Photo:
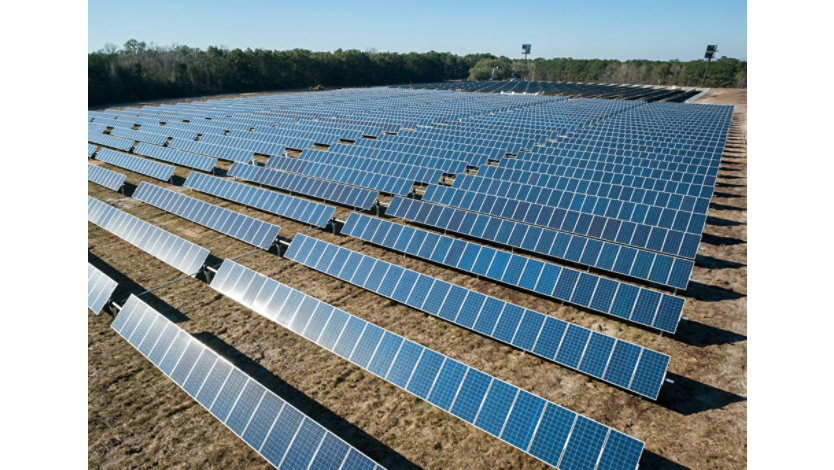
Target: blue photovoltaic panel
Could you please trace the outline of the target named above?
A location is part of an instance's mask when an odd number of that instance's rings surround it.
[[[382,338],[375,336],[377,345],[368,366],[362,365],[353,358],[362,340],[362,335],[352,335],[349,344],[341,344],[346,331],[367,330],[376,326],[227,259],[226,258],[211,283],[212,288],[299,335],[392,383],[411,393],[411,382],[415,380],[415,370],[420,369],[436,373],[435,367],[421,368],[422,357],[434,352],[416,343],[385,330]],[[554,448],[552,435],[569,434],[575,421],[582,420],[597,429],[605,430],[602,443],[596,450],[598,458],[606,453],[605,439],[615,435],[614,441],[642,450],[642,442],[538,397],[534,397],[547,405],[544,409],[531,405],[529,400],[507,404],[512,398],[526,393],[516,387],[435,352],[443,362],[430,390],[421,389],[420,395],[427,395],[427,401],[508,443],[553,466],[558,466],[562,448],[570,453],[578,446],[569,439],[561,444],[558,450]],[[636,469],[640,457],[639,453],[618,452],[622,459],[615,464],[621,469]],[[513,424],[509,427],[496,425],[503,415]],[[562,419],[543,420],[546,414],[559,413]],[[578,465],[572,468],[592,470],[594,465]],[[309,330],[322,331],[318,336],[307,336]],[[320,311],[327,311],[326,315],[314,315]],[[528,431],[536,425],[535,432]]]
[[[449,321],[546,359],[588,374],[604,381],[607,362],[617,344],[622,341],[489,296],[485,296],[471,290],[454,286],[461,296],[449,296],[452,284],[298,233],[283,256],[307,266],[405,304],[434,316],[438,316]],[[639,350],[645,350],[640,362],[632,364],[633,386],[612,383],[655,400],[665,378],[669,356],[634,345]],[[365,271],[384,272],[380,284],[372,286],[365,282]],[[405,298],[396,298],[399,287],[408,294]],[[444,316],[439,313],[455,311],[455,315]],[[567,329],[568,334],[560,334]]]
[[[281,227],[181,194],[175,191],[159,187],[143,181],[134,192],[133,197],[144,202],[189,220],[263,249],[270,249]]]
[[[124,183],[125,175],[117,172],[106,169],[96,165],[88,164],[88,181],[90,181],[105,187],[114,191],[119,191]]]
[[[92,144],[88,144],[88,158],[92,157],[96,151],[97,147],[97,146]]]
[[[128,151],[133,147],[135,141],[118,137],[92,132],[88,132],[88,142],[114,148],[119,150]]]
[[[174,166],[161,163],[118,152],[108,149],[101,149],[95,154],[95,159],[109,164],[164,181],[169,181],[174,171]]]
[[[88,308],[98,315],[117,287],[117,282],[107,276],[92,265],[88,263]]]
[[[294,173],[303,173],[308,163],[306,160],[280,155],[271,155],[265,164],[265,167],[277,169]]]
[[[254,154],[253,150],[247,150],[206,143],[187,139],[175,138],[168,143],[168,147],[211,156],[222,160],[231,161],[237,161],[245,163],[249,163],[252,159]]]
[[[315,226],[325,228],[333,217],[336,208],[322,204],[233,181],[200,173],[193,172],[185,179],[184,186],[231,201]]]
[[[380,194],[376,191],[324,180],[303,175],[285,172],[278,170],[239,163],[234,163],[227,175],[289,191],[296,192],[310,196],[366,210],[372,207]]]
[[[195,275],[204,264],[210,252],[206,249],[183,239],[94,198],[88,196],[88,220],[188,275]]]
[[[587,273],[481,245],[413,228],[354,212],[349,217],[342,229],[342,233],[367,241],[514,286],[606,314],[671,333],[675,332],[682,313],[683,299],[641,287],[634,286]],[[642,300],[615,312],[611,305],[620,305],[620,297],[629,293],[632,288]],[[443,253],[435,254],[436,250],[454,243],[464,250],[462,258]],[[447,240],[443,245],[439,240]],[[386,236],[395,233],[399,235]]]
[[[114,128],[110,133],[110,135],[129,139],[141,142],[151,143],[157,145],[164,145],[169,137],[163,135],[147,132],[126,128]]]
[[[395,197],[385,212],[389,215],[513,247],[631,277],[679,289],[686,289],[694,264],[693,260],[637,249],[619,244],[603,241],[523,223],[408,198]],[[691,245],[692,257],[697,249],[697,240]],[[635,262],[635,256],[640,253],[641,263]],[[535,222],[534,216],[527,222]]]
[[[321,163],[308,162],[303,171],[304,174],[310,176],[327,180],[339,182],[356,186],[376,190],[384,193],[396,195],[405,195],[410,193],[415,181],[411,179],[402,178],[384,174],[352,168]]]
[[[688,232],[672,229],[674,215],[668,217],[669,228],[648,224],[661,217],[662,211],[656,207],[641,215],[639,223],[628,220],[621,220],[589,212],[579,212],[569,205],[554,207],[443,186],[429,185],[422,198],[426,201],[521,222],[527,222],[535,225],[578,235],[586,236],[671,255],[694,258],[694,254],[689,255],[688,244],[683,244],[685,240],[699,240],[705,217],[697,214],[692,218],[701,221],[700,227],[695,228]],[[628,228],[628,232],[624,232],[623,228]],[[530,220],[535,215],[535,221]]]
[[[173,323],[132,294],[111,325],[114,330],[188,394],[276,468],[295,470],[299,468],[365,469],[374,470],[383,468],[369,458],[317,423]]]
[[[579,212],[593,215],[602,214],[610,218],[637,223],[643,223],[653,226],[684,231],[690,233],[701,234],[705,218],[695,211],[695,199],[688,196],[684,202],[682,196],[675,196],[669,193],[662,193],[650,203],[635,202],[575,191],[575,187],[571,185],[574,190],[544,188],[466,174],[457,176],[451,188],[471,191],[485,195],[502,196],[505,204],[527,202],[539,207],[543,206],[571,208]],[[588,184],[588,180],[564,178],[565,183]],[[708,206],[708,199],[702,199],[701,206]],[[631,195],[635,192],[630,188],[623,191]]]
[[[165,161],[179,165],[207,172],[211,171],[215,166],[217,159],[215,158],[165,147],[162,147],[142,142],[138,144],[134,150],[134,153]]]

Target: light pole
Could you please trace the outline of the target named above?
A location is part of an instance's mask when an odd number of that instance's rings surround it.
[[[703,88],[705,83],[706,78],[710,63],[714,56],[717,51],[717,45],[707,45],[707,46],[704,58],[708,60],[702,80],[701,88]]]
[[[527,59],[527,55],[530,54],[531,48],[531,44],[522,44],[522,53],[524,56],[525,64],[528,70],[528,77],[529,75],[529,63]]]

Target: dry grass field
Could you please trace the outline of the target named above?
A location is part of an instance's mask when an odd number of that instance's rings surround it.
[[[646,446],[640,469],[727,469],[747,467],[747,361],[746,90],[713,90],[698,102],[735,104],[736,110],[693,279],[686,293],[685,320],[674,337],[657,333],[380,248],[179,187],[190,195],[282,226],[280,236],[289,239],[301,232],[588,327],[671,355],[670,376],[675,384],[665,384],[656,403],[525,353],[348,284],[233,239],[89,182],[88,194],[211,250],[213,263],[243,255],[238,262],[387,329],[644,441]],[[286,400],[387,468],[482,469],[548,468],[545,464],[324,350],[222,296],[197,279],[188,278],[142,296],[150,304]],[[110,328],[111,316],[88,313],[88,464],[90,468],[267,468],[271,466],[186,394]],[[91,223],[88,227],[89,262],[120,283],[115,297],[121,299],[179,278],[181,273]],[[108,167],[127,175],[127,194],[143,179],[162,186],[168,185],[118,168]],[[180,186],[188,171],[178,167],[173,187]],[[340,207],[336,216],[344,220],[350,211]]]

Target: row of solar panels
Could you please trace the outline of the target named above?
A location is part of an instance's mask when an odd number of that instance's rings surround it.
[[[566,469],[621,468],[636,469],[644,444],[633,438],[582,416],[384,329],[361,318],[338,309],[229,260],[225,260],[211,283],[211,287],[268,319],[363,369],[521,450],[555,467]]]
[[[382,467],[251,377],[132,294],[111,325],[117,333],[190,396],[276,468],[295,470],[301,468],[374,470]]]
[[[697,234],[702,231],[709,202],[709,198],[686,197],[676,194],[653,192],[648,194],[648,199],[644,190],[633,191],[630,187],[624,189],[616,198],[579,192],[580,181],[576,181],[577,186],[576,190],[543,188],[539,186],[514,184],[496,179],[463,174],[456,177],[452,188],[470,191],[493,196],[512,195],[507,199],[533,203],[549,207],[573,210],[583,213],[590,213],[628,222],[641,223],[671,229],[675,229]],[[637,193],[638,198],[646,202],[634,202],[629,199]],[[560,182],[570,183],[569,178],[562,178]]]
[[[669,229],[660,226],[621,220],[595,214],[591,211],[579,211],[526,202],[442,186],[430,185],[422,196],[425,201],[538,226],[564,232],[588,237],[685,258],[694,259],[700,240],[700,231],[686,225],[687,230],[676,230],[677,225]],[[659,219],[663,212],[659,210],[645,212],[644,216]],[[694,217],[690,218],[702,228],[706,220],[705,216]],[[671,220],[666,222],[677,223],[677,218],[673,215]]]
[[[679,322],[683,306],[683,299],[654,291],[549,263],[415,228],[353,213],[342,228],[343,233],[399,251],[407,253],[451,267],[560,300],[668,332],[674,333]],[[654,274],[664,268],[668,272],[672,264],[661,266],[646,266],[645,271]]]
[[[443,82],[403,85],[394,85],[400,88],[413,88],[437,90],[460,90],[469,92],[490,93],[533,93],[590,97],[600,97],[649,101],[665,100],[672,102],[681,102],[696,94],[697,90],[669,89],[657,89],[634,85],[620,85],[592,83],[557,82],[531,81],[493,81],[489,82]]]
[[[502,342],[650,398],[656,399],[665,376],[670,357],[587,329],[417,272],[310,237],[298,234],[284,255],[288,258],[334,277]]]

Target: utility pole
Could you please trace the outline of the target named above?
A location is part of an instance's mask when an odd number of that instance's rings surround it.
[[[717,51],[717,45],[707,45],[707,46],[704,58],[707,59],[707,64],[705,70],[702,80],[701,86],[703,89],[705,82],[710,64],[712,59],[713,59],[714,55]]]

